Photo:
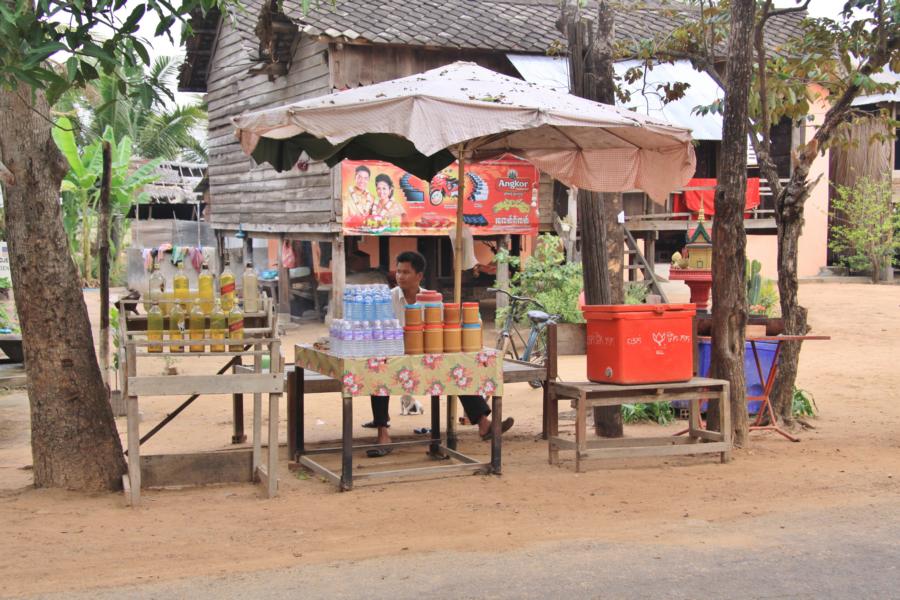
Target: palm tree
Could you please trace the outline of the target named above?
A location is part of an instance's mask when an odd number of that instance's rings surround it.
[[[199,102],[183,106],[174,106],[174,96],[169,95],[168,100],[160,96],[141,96],[133,93],[139,83],[152,82],[154,89],[171,90],[178,70],[176,57],[158,57],[147,70],[140,68],[126,69],[124,73],[125,86],[115,78],[103,75],[90,87],[80,92],[81,97],[74,100],[68,98],[69,106],[74,105],[81,112],[87,113],[87,118],[83,118],[85,141],[100,138],[109,127],[117,139],[127,136],[134,142],[134,155],[149,159],[160,158],[167,160],[183,159],[195,162],[206,162],[206,145],[198,139],[197,132],[204,127],[207,117],[205,105]]]

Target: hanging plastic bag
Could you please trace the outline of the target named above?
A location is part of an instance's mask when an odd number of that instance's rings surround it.
[[[282,268],[289,269],[296,267],[297,263],[296,256],[293,250],[291,242],[284,240],[282,248]]]

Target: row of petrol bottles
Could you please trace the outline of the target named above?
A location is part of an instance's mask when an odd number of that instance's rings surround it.
[[[247,263],[242,279],[244,311],[242,311],[236,293],[235,277],[227,262],[218,278],[218,296],[216,292],[216,276],[210,272],[207,263],[203,263],[198,279],[198,287],[196,291],[191,290],[183,262],[179,262],[177,272],[173,279],[171,292],[166,291],[166,282],[154,259],[149,284],[149,302],[144,302],[147,309],[147,342],[163,341],[167,332],[169,340],[242,340],[244,336],[244,312],[255,313],[259,310],[258,278],[251,263]],[[206,351],[206,344],[187,344],[187,351],[201,353]],[[209,347],[210,352],[226,352],[226,344],[211,343]],[[158,353],[163,351],[163,344],[152,344],[148,344],[148,352]],[[184,352],[186,345],[170,344],[169,352]],[[227,346],[228,351],[239,352],[244,348],[239,343]]]

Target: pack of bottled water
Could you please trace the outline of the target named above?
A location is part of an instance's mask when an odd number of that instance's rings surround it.
[[[385,284],[371,284],[369,285],[352,285],[346,286],[343,297],[344,319],[352,321],[383,321],[396,318],[394,311],[389,287]]]
[[[351,357],[386,356],[400,355],[404,354],[403,330],[395,314],[389,287],[385,284],[347,285],[343,297],[344,319],[333,319],[330,330],[331,346],[332,352],[338,356]]]
[[[347,319],[333,319],[330,328],[331,350],[333,354],[344,357],[395,356],[404,354],[403,328],[397,319],[373,320],[356,321]]]

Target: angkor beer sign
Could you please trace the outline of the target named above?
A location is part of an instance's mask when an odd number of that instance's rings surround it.
[[[347,235],[446,235],[455,229],[459,185],[457,163],[447,167],[427,183],[389,163],[376,161],[354,161],[344,160],[341,167],[342,180],[343,232]],[[465,192],[464,221],[475,235],[516,234],[536,234],[538,230],[538,197],[539,173],[533,165],[509,154],[497,159],[470,164],[467,168]]]

